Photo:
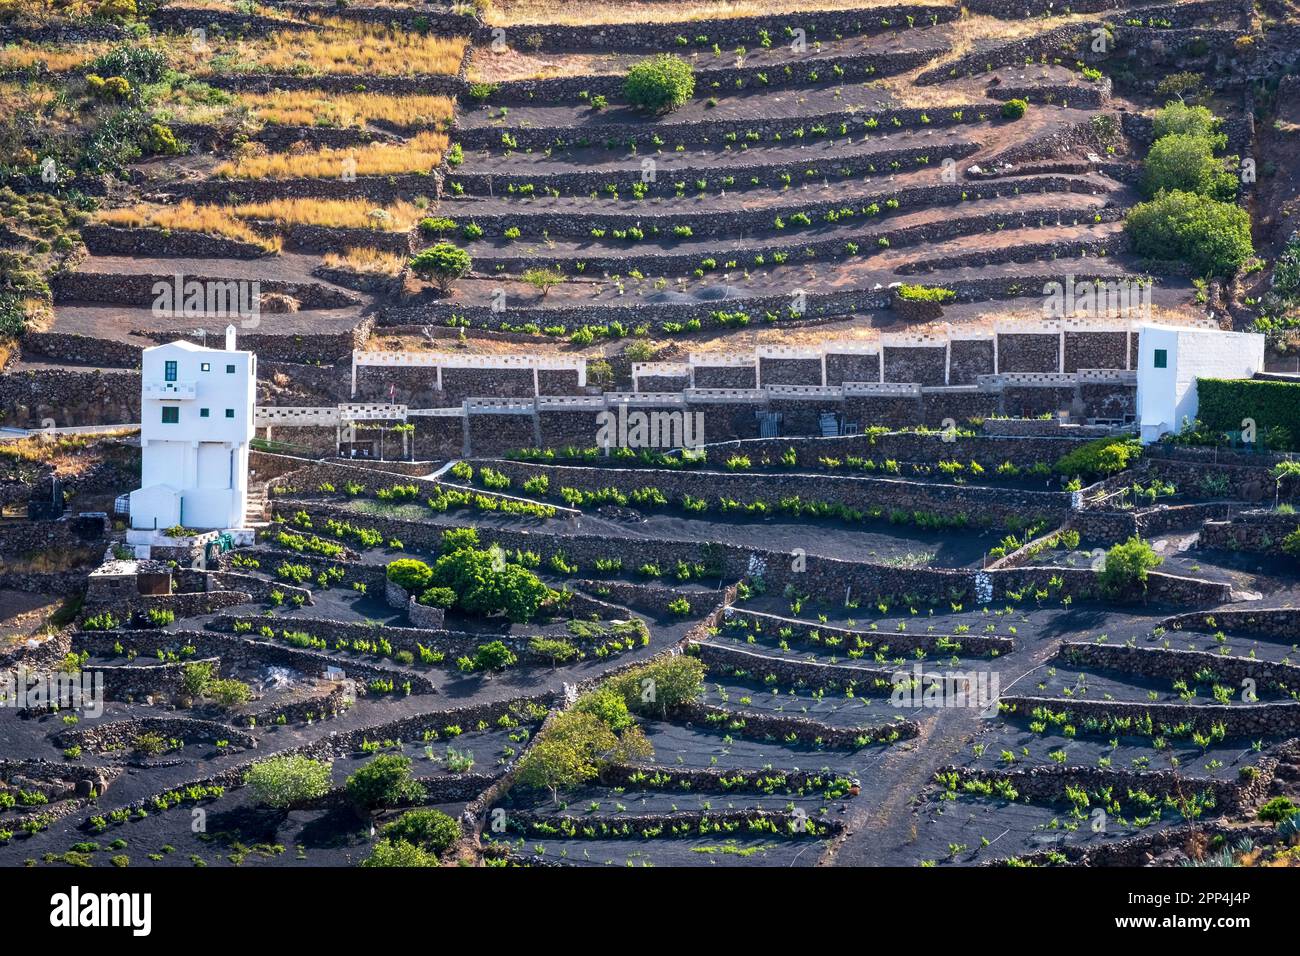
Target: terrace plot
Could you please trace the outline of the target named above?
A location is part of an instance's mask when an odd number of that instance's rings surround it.
[[[674,38],[672,45],[695,70],[699,89],[729,88],[746,82],[744,72],[763,73],[766,79],[750,78],[748,83],[790,83],[784,69],[797,70],[801,79],[811,72],[830,78],[884,76],[903,71],[932,59],[947,49],[944,38],[947,24],[931,29],[879,35],[846,36],[823,41],[813,40],[802,51],[768,37],[768,46],[702,47],[697,41],[684,46]],[[473,51],[468,62],[467,81],[499,86],[488,97],[496,103],[520,99],[518,93],[536,87],[546,90],[548,80],[568,78],[594,80],[596,95],[622,89],[622,78],[630,66],[644,58],[644,54],[615,51],[604,53],[524,51],[508,48],[499,51],[479,48]],[[526,85],[522,81],[544,81]]]

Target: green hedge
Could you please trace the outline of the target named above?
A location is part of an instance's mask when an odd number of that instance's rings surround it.
[[[1253,418],[1260,434],[1271,428],[1280,427],[1289,433],[1291,450],[1296,449],[1296,437],[1300,435],[1300,383],[1254,380],[1229,380],[1198,378],[1198,419],[1211,431],[1234,431],[1242,429],[1242,419]]]

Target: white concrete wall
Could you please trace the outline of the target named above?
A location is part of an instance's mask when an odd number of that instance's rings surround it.
[[[1239,379],[1251,377],[1264,367],[1264,335],[1153,325],[1145,325],[1140,328],[1137,376],[1137,413],[1143,443],[1155,442],[1162,434],[1180,431],[1184,422],[1195,421],[1198,409],[1197,378]],[[1166,367],[1162,369],[1154,367],[1158,349],[1166,352]]]

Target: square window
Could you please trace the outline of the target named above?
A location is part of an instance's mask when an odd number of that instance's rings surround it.
[[[175,382],[177,379],[177,361],[165,361],[165,380],[168,382]]]
[[[208,418],[210,414],[210,410],[207,408],[200,408],[200,418]]]
[[[161,422],[167,424],[174,424],[179,422],[179,408],[175,406],[166,406],[161,409]]]
[[[226,367],[226,374],[234,374],[236,370],[236,366],[233,364],[227,364]]]
[[[1164,369],[1167,368],[1167,350],[1163,349],[1156,349],[1154,352],[1154,368]]]
[[[207,362],[203,362],[201,365],[201,371],[205,372],[209,372],[211,369],[211,364]]]
[[[234,419],[234,408],[226,408],[225,411],[225,417],[229,419]]]

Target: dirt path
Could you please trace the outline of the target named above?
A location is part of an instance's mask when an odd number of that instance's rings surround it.
[[[935,709],[922,723],[920,736],[902,745],[895,745],[886,752],[877,769],[892,782],[883,800],[871,806],[855,806],[850,815],[844,834],[831,844],[818,862],[818,866],[876,866],[897,864],[894,854],[916,838],[913,804],[941,767],[951,764],[980,732],[987,721],[979,708],[965,706]],[[1003,675],[1013,674],[1010,680],[1001,681],[1001,694],[1055,655],[1064,637],[1035,642],[1000,659]]]

